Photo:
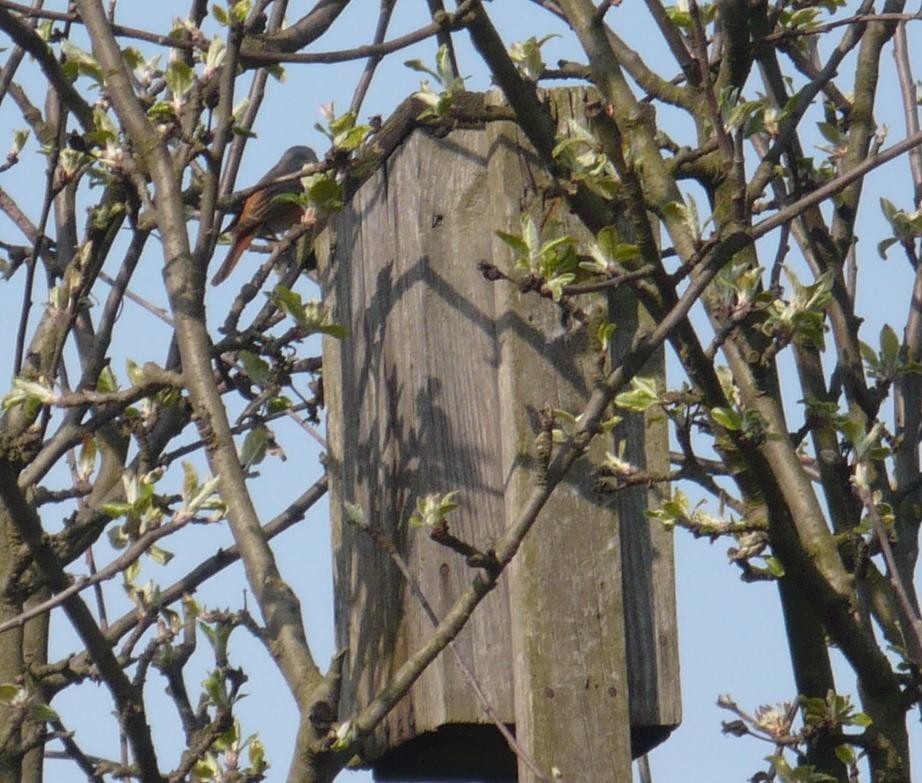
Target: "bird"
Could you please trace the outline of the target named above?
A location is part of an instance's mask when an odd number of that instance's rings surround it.
[[[295,225],[301,218],[304,210],[296,203],[275,200],[278,195],[286,193],[302,193],[302,188],[299,179],[273,184],[274,180],[296,173],[307,165],[319,162],[316,154],[309,146],[297,145],[286,150],[278,161],[259,181],[256,185],[267,185],[254,191],[244,200],[240,212],[226,229],[233,236],[233,242],[226,258],[211,280],[212,286],[217,286],[229,276],[242,256],[256,237],[268,234],[276,235]]]

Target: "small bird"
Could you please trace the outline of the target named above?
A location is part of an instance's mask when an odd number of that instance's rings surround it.
[[[309,164],[319,162],[315,152],[308,146],[293,146],[287,150],[278,161],[256,185],[267,183],[266,187],[256,190],[245,199],[239,213],[227,228],[233,239],[233,244],[226,258],[212,279],[211,284],[216,287],[229,276],[242,256],[256,237],[269,234],[276,235],[298,223],[304,211],[295,203],[274,201],[277,195],[288,193],[302,193],[302,188],[299,180],[270,184],[276,179],[296,173]]]

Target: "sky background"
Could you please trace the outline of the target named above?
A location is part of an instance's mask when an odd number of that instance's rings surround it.
[[[753,740],[722,736],[719,722],[733,718],[714,705],[718,694],[727,693],[748,710],[795,697],[776,588],[769,584],[743,585],[724,554],[730,543],[698,541],[681,532],[676,537],[676,568],[684,722],[668,741],[650,755],[654,779],[662,783],[681,780],[742,781],[752,776],[772,749]],[[289,68],[284,84],[271,81],[238,179],[239,187],[254,182],[289,145],[308,143],[322,153],[328,143],[312,126],[322,120],[318,107],[333,100],[341,111],[349,104],[362,62]],[[879,328],[887,321],[899,331],[905,319],[910,277],[896,251],[887,262],[877,258],[876,243],[887,234],[877,203],[881,194],[910,209],[911,182],[905,157],[885,166],[870,179],[859,224],[859,309],[865,320],[863,340],[876,345]],[[312,510],[307,520],[281,536],[274,545],[280,568],[300,596],[314,655],[324,667],[334,651],[329,533],[325,501]],[[277,672],[266,664],[264,650],[242,632],[236,632],[231,647],[232,660],[245,667],[251,678],[238,712],[245,733],[259,731],[273,766],[268,779],[284,779],[297,722],[286,687]],[[277,433],[288,460],[266,460],[252,486],[258,510],[267,521],[320,476],[320,447],[294,427],[280,426]],[[65,693],[53,703],[86,752],[112,755],[117,743],[108,695],[100,686],[88,685]],[[553,31],[562,35],[545,46],[545,60],[582,59],[573,38],[555,26],[551,17],[526,0],[500,0],[486,6],[508,44]],[[111,366],[125,384],[125,360],[164,362],[170,329],[146,312],[126,302]],[[408,58],[433,63],[436,43],[430,41],[392,56],[378,72],[361,115],[384,115],[419,86],[420,75],[401,65]],[[143,577],[165,585],[230,539],[224,527],[192,528],[165,545],[177,556],[167,569],[145,565]],[[652,65],[675,71],[639,0],[625,0],[608,14],[610,22]],[[371,40],[378,9],[376,0],[354,0],[313,51],[346,48]],[[24,150],[22,164],[0,176],[0,184],[33,216],[42,199],[44,161],[33,138]],[[149,687],[156,738],[168,767],[183,744],[175,714],[157,679]],[[185,3],[121,1],[117,20],[128,25],[162,30],[168,18],[185,14]],[[9,376],[24,275],[20,273],[0,289],[0,327],[8,337],[0,346],[0,365]],[[240,567],[228,569],[196,595],[200,603],[214,607],[239,606],[244,598]],[[890,126],[889,144],[905,136],[890,54],[886,53],[878,119]],[[159,245],[151,242],[133,287],[158,306],[167,307],[161,279]],[[463,33],[457,36],[460,66],[470,89],[487,90],[490,81]],[[424,24],[425,3],[400,0],[389,34],[391,38]],[[217,327],[246,272],[238,272],[227,285],[208,291],[209,322]],[[59,614],[53,639],[52,660],[81,647]],[[22,122],[9,98],[0,108],[0,150]],[[47,779],[67,783],[84,779],[71,763],[51,761]],[[45,88],[28,61],[19,73],[34,103],[41,102]],[[680,140],[691,128],[685,120],[665,110],[659,116],[664,128]],[[129,609],[117,582],[107,585],[110,618]],[[22,241],[4,217],[0,219],[0,237],[8,241]],[[357,783],[371,779],[368,772],[344,773],[339,780]],[[210,656],[203,640],[195,661],[204,671]],[[848,91],[853,57],[841,69],[843,90]],[[54,529],[67,512],[51,510],[45,522]],[[310,2],[291,2],[292,18],[310,8]],[[840,666],[839,688],[848,690],[847,667]],[[922,747],[916,715],[912,719],[915,747]],[[317,343],[308,343],[302,355],[320,353]],[[180,478],[168,475],[162,489],[176,485]],[[96,561],[105,562],[109,554],[102,543]],[[922,50],[922,39],[910,35],[916,53]],[[100,302],[107,292],[102,284],[95,293]],[[670,377],[680,377],[670,356]],[[245,94],[245,80],[239,81],[238,95]],[[91,203],[84,193],[80,209]],[[77,29],[73,40],[84,46]]]

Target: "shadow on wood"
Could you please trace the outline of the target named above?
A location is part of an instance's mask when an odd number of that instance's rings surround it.
[[[335,565],[337,642],[347,649],[340,714],[346,716],[369,702],[398,666],[428,638],[431,627],[387,555],[345,522],[344,504],[355,503],[394,540],[438,614],[444,614],[474,575],[463,559],[407,525],[419,497],[456,490],[461,507],[448,518],[453,534],[485,551],[515,517],[535,480],[535,436],[545,407],[578,413],[591,392],[600,354],[590,330],[562,323],[554,304],[504,282],[487,282],[476,267],[482,259],[509,270],[511,254],[493,230],[518,232],[522,209],[535,216],[550,237],[558,230],[579,234],[563,203],[542,193],[546,178],[513,123],[498,122],[437,138],[415,130],[363,185],[316,243],[322,280],[335,319],[350,330],[346,340],[326,340],[324,354]],[[642,486],[609,496],[593,492],[591,461],[583,459],[556,490],[509,570],[455,641],[502,721],[515,726],[517,739],[544,769],[559,768],[565,780],[630,780],[630,758],[660,742],[678,724],[680,715],[671,536],[643,517],[653,492]],[[364,760],[381,780],[514,780],[515,759],[489,722],[451,657],[443,654],[427,670],[367,744]],[[616,434],[629,461],[656,470],[668,467],[665,423],[628,415]],[[638,325],[638,307],[628,292],[594,300],[618,326],[613,352],[624,351]],[[559,115],[581,117],[584,91],[553,92]],[[590,455],[597,461],[618,445],[597,440]],[[645,374],[662,375],[661,359]],[[518,780],[532,780],[523,765]]]

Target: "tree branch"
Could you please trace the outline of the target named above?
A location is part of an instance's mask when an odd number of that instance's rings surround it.
[[[322,677],[309,651],[298,599],[279,573],[272,553],[266,541],[245,483],[245,474],[239,462],[229,425],[211,369],[210,340],[205,326],[203,306],[205,270],[193,264],[185,224],[182,196],[165,143],[153,128],[133,92],[130,77],[99,0],[78,0],[78,7],[91,38],[94,54],[107,76],[107,86],[115,111],[155,183],[158,222],[162,235],[165,265],[164,277],[176,327],[176,335],[187,385],[199,428],[209,444],[209,460],[212,472],[220,478],[221,493],[230,510],[231,529],[243,555],[247,576],[271,636],[276,639],[279,665],[299,706]]]

